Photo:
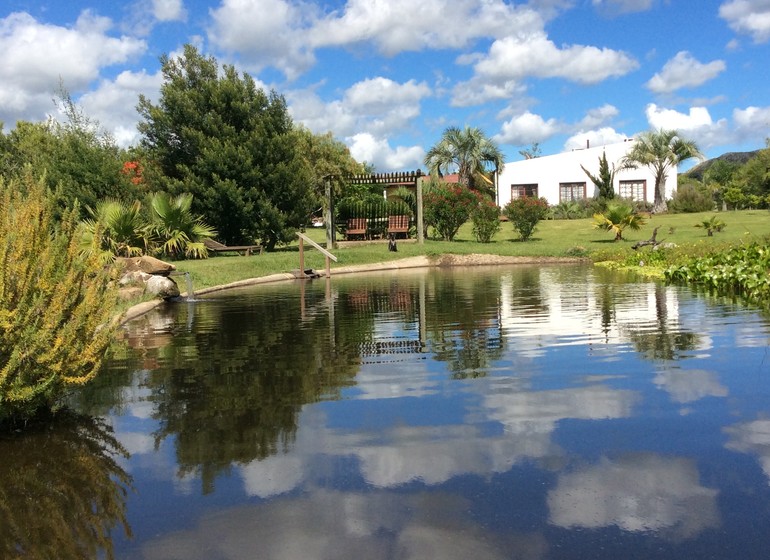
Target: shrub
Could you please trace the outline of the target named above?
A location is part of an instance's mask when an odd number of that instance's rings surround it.
[[[489,243],[494,235],[498,233],[501,229],[500,216],[500,208],[490,199],[484,197],[471,212],[471,218],[473,225],[472,232],[477,241],[481,243]]]
[[[521,197],[510,201],[504,208],[504,213],[512,224],[514,228],[519,234],[522,241],[529,239],[534,231],[538,222],[546,217],[548,213],[548,204],[545,198]]]
[[[681,184],[674,193],[668,207],[669,211],[676,213],[692,213],[714,210],[714,201],[711,194],[691,184]]]
[[[430,186],[424,196],[424,219],[426,223],[434,228],[442,239],[452,241],[460,228],[469,218],[472,210],[478,205],[478,198],[476,193],[461,185],[438,182]]]
[[[0,181],[0,315],[0,421],[30,418],[42,409],[55,408],[68,387],[85,384],[96,375],[117,326],[111,320],[115,307],[116,291],[110,288],[108,273],[100,263],[98,247],[84,255],[80,250],[77,229],[77,208],[66,211],[59,223],[55,223],[53,197],[47,194],[44,184],[27,175],[22,181]]]

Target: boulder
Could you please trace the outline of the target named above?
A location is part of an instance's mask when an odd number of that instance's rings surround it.
[[[168,299],[177,297],[181,294],[176,283],[173,279],[164,276],[156,275],[152,275],[145,284],[145,293],[165,299]]]
[[[116,264],[120,267],[124,274],[132,272],[140,271],[151,275],[168,276],[176,269],[175,265],[171,264],[150,256],[145,255],[140,257],[130,257],[128,258],[120,257],[116,259]]]

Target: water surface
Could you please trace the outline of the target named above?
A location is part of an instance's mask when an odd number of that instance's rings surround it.
[[[206,296],[194,302],[172,304],[130,323],[126,329],[129,346],[110,361],[100,379],[73,400],[81,413],[104,418],[129,456],[114,455],[120,470],[132,478],[123,513],[132,535],[127,538],[118,511],[106,517],[117,559],[367,559],[766,558],[770,547],[770,362],[767,352],[770,328],[767,317],[738,305],[693,295],[689,290],[616,276],[587,266],[522,266],[381,273],[261,286]],[[104,487],[56,479],[58,484],[76,484],[104,503]],[[117,472],[92,468],[115,479]]]

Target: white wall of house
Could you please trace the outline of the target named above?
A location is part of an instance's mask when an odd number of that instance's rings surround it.
[[[599,159],[605,152],[610,167],[620,168],[620,159],[633,147],[633,138],[622,142],[577,150],[525,160],[507,163],[498,177],[498,205],[504,207],[511,199],[521,195],[545,197],[551,206],[567,200],[582,198],[594,198],[598,193],[595,185],[581,168],[581,164],[596,177],[599,173]],[[614,184],[615,195],[626,198],[644,199],[650,203],[654,202],[654,174],[646,167],[635,168],[616,172]],[[671,197],[677,183],[677,167],[672,167],[668,173],[665,190],[667,199]]]

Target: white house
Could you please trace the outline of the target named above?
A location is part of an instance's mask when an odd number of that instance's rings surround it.
[[[596,197],[598,190],[580,166],[582,165],[596,177],[599,173],[599,160],[604,152],[610,167],[620,168],[620,160],[633,146],[634,139],[628,139],[622,142],[595,147],[588,147],[558,154],[507,163],[498,177],[497,186],[498,205],[504,207],[511,199],[523,196],[545,197],[550,205],[555,205],[561,202]],[[654,202],[655,179],[652,173],[646,166],[635,169],[619,170],[616,174],[614,184],[615,195],[624,198]],[[677,185],[677,167],[669,169],[665,187],[666,198],[670,198]]]

